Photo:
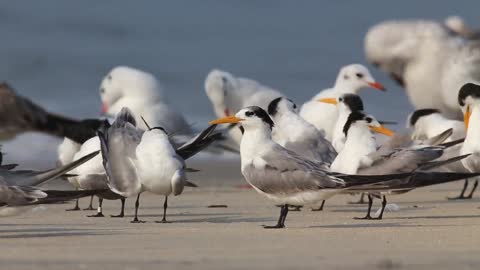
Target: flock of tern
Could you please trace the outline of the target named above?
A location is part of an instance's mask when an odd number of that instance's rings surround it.
[[[360,64],[350,64],[341,68],[333,86],[321,91],[301,106],[279,91],[251,79],[237,77],[228,72],[214,69],[206,77],[205,90],[218,119],[212,120],[207,128],[201,131],[194,130],[183,116],[170,105],[158,80],[150,73],[126,66],[115,67],[102,79],[99,90],[104,116],[98,119],[75,120],[51,113],[28,99],[19,95],[6,83],[0,84],[0,140],[8,140],[23,132],[41,132],[64,138],[58,149],[58,167],[47,171],[16,170],[16,164],[0,164],[0,216],[13,215],[37,205],[77,200],[73,210],[79,210],[78,198],[91,196],[90,209],[95,195],[99,200],[96,217],[103,217],[102,200],[120,200],[121,212],[111,217],[123,217],[126,198],[136,198],[133,222],[139,223],[140,196],[146,191],[165,197],[162,222],[167,222],[168,197],[180,195],[186,187],[197,187],[187,176],[196,170],[187,167],[186,160],[201,151],[211,151],[218,154],[222,151],[238,152],[241,158],[241,172],[251,188],[280,206],[280,215],[277,224],[264,228],[284,228],[287,215],[292,207],[315,206],[336,195],[359,194],[368,198],[368,209],[364,219],[382,219],[387,202],[386,196],[402,194],[421,187],[465,179],[464,186],[458,199],[471,199],[478,184],[476,177],[480,175],[480,50],[476,31],[467,27],[459,17],[450,17],[444,23],[423,20],[389,21],[373,26],[365,37],[365,52],[368,61],[389,75],[404,88],[412,104],[417,108],[407,119],[408,132],[396,133],[384,126],[389,123],[370,115],[359,94],[361,90],[369,88],[385,91],[385,87],[374,79],[367,67]],[[49,190],[38,187],[47,181],[62,177],[72,184],[74,191]],[[382,199],[380,215],[374,218],[370,213],[374,197]],[[466,195],[469,179],[474,181],[472,190]],[[384,136],[382,145],[378,136]]]

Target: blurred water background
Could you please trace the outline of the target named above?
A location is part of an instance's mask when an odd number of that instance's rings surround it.
[[[65,114],[76,118],[97,117],[100,110],[98,87],[103,76],[115,65],[127,65],[151,72],[162,82],[170,102],[186,115],[189,122],[201,129],[214,115],[204,91],[204,77],[213,68],[220,68],[241,76],[252,78],[284,92],[300,105],[321,89],[332,86],[339,68],[344,65],[356,62],[366,64],[363,52],[363,38],[370,25],[389,19],[421,18],[441,20],[450,15],[459,14],[472,26],[480,26],[478,11],[479,1],[381,1],[336,0],[316,1],[265,1],[253,0],[235,1],[195,0],[149,1],[89,0],[77,1],[25,0],[21,1],[0,1],[0,77],[13,85],[19,93],[30,98],[53,112]],[[383,120],[393,120],[401,122],[397,129],[404,128],[404,119],[411,109],[402,89],[395,85],[388,77],[369,66],[375,78],[389,89],[385,94],[370,89],[362,92],[367,110]],[[53,164],[59,139],[29,134],[3,144],[9,161],[23,163],[24,167],[42,168]]]

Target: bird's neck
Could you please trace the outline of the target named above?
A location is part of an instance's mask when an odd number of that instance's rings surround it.
[[[246,126],[240,145],[240,152],[241,156],[242,166],[250,162],[256,157],[260,155],[264,150],[269,148],[274,143],[271,138],[271,131],[269,127],[265,125],[265,126],[250,129]]]
[[[356,173],[357,170],[363,166],[362,161],[366,160],[366,156],[372,152],[376,151],[377,147],[375,137],[372,133],[367,126],[352,126],[349,130],[344,147],[338,155],[342,157],[344,165],[350,168],[355,168],[355,170],[348,170],[346,171],[341,168],[337,168],[336,171],[344,172],[349,173]]]

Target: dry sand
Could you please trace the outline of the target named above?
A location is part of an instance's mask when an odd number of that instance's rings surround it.
[[[193,167],[200,168],[205,171],[189,177],[202,187],[195,189],[189,189],[180,196],[171,198],[168,213],[169,224],[153,223],[161,218],[163,198],[149,194],[142,195],[140,217],[148,223],[131,225],[133,200],[127,201],[127,217],[122,219],[85,217],[90,211],[64,212],[72,205],[54,205],[42,210],[31,211],[21,216],[2,219],[0,226],[0,260],[2,269],[221,269],[440,269],[480,269],[480,199],[452,202],[445,199],[447,195],[456,195],[462,183],[456,183],[418,190],[399,196],[391,196],[389,201],[398,204],[402,210],[395,212],[387,212],[383,221],[359,221],[351,218],[364,215],[365,206],[347,205],[346,202],[356,198],[348,196],[339,196],[327,202],[324,212],[312,212],[306,209],[300,212],[290,212],[287,219],[287,228],[282,230],[264,230],[261,224],[275,224],[280,210],[252,190],[237,188],[244,183],[239,174],[238,164],[217,162],[214,168],[207,169],[202,162],[194,162]],[[105,201],[104,214],[118,214],[119,201]],[[229,208],[206,208],[213,204],[226,204]],[[86,207],[88,200],[83,198],[80,207]],[[375,211],[380,203],[376,200]]]

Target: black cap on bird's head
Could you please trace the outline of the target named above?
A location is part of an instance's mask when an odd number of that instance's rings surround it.
[[[291,110],[294,111],[297,109],[297,105],[290,99],[285,97],[278,97],[270,102],[267,109],[269,115],[273,117],[280,111],[280,108],[279,108],[282,101],[285,101],[286,103],[285,105],[287,110]]]
[[[364,109],[364,107],[362,99],[358,95],[354,94],[343,94],[343,95],[339,97],[339,102],[343,102],[352,112],[355,111],[363,111]]]
[[[426,109],[420,109],[416,110],[409,116],[408,123],[409,126],[412,127],[416,124],[419,119],[425,116],[431,115],[433,114],[440,113],[439,110],[435,109],[428,108]]]
[[[349,116],[344,126],[343,131],[346,137],[348,134],[348,132],[353,124],[360,121],[365,121],[365,123],[368,127],[371,130],[375,132],[383,134],[389,136],[393,136],[394,132],[383,126],[374,118],[371,116],[364,113],[360,111],[353,111]]]
[[[480,98],[480,85],[479,85],[472,83],[465,83],[461,88],[458,95],[458,102],[461,107],[463,107],[466,103],[467,96],[468,97]]]

